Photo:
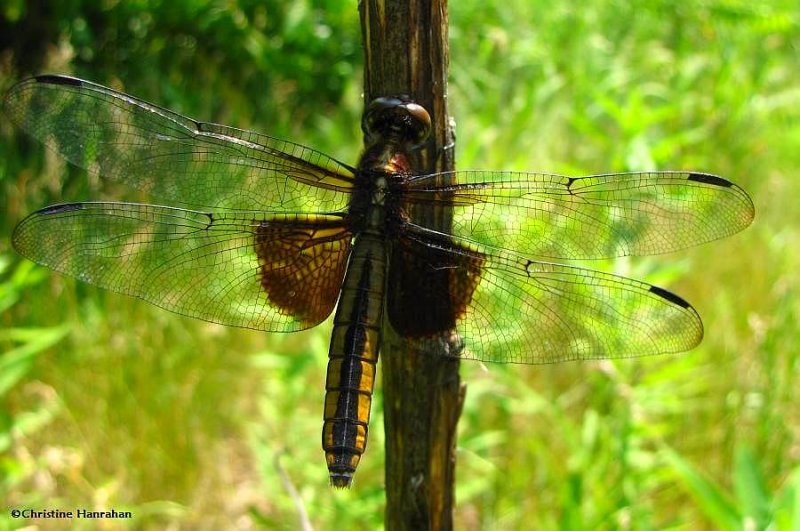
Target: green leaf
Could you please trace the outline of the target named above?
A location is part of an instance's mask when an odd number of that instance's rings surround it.
[[[767,487],[764,482],[763,476],[755,455],[746,444],[740,444],[736,449],[733,476],[735,493],[741,509],[745,517],[753,520],[757,529],[763,529],[767,527],[770,517],[769,499],[770,495]]]
[[[50,328],[38,329],[31,328],[27,329],[12,329],[0,330],[0,340],[11,340],[24,341],[23,345],[7,351],[0,356],[0,396],[4,395],[28,373],[36,356],[41,352],[61,340],[69,332],[69,327],[64,326]]]
[[[797,467],[788,477],[786,481],[773,500],[773,520],[774,528],[780,531],[793,531],[800,528],[800,467]]]
[[[675,473],[695,500],[698,506],[709,519],[715,524],[718,529],[735,530],[741,529],[742,516],[737,506],[731,499],[730,495],[694,467],[691,463],[669,448],[663,448],[662,456],[672,468]]]

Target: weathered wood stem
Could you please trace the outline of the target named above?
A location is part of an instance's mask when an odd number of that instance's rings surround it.
[[[458,349],[458,336],[449,332],[437,337],[415,340],[399,337],[387,323],[384,327],[381,360],[385,401],[387,511],[386,526],[389,530],[451,529],[454,498],[456,428],[465,392],[459,380],[457,359],[444,355]],[[447,111],[448,17],[446,0],[423,0],[399,1],[363,0],[360,5],[365,52],[364,95],[366,104],[378,97],[405,94],[427,109],[432,118],[433,128],[429,142],[420,150],[412,164],[417,173],[453,170],[453,132]],[[425,219],[446,230],[452,221],[447,210],[413,212],[415,219]]]

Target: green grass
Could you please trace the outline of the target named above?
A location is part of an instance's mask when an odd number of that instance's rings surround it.
[[[748,3],[732,0],[621,2],[605,0],[575,10],[554,2],[514,0],[494,3],[452,2],[450,108],[457,122],[457,163],[460,168],[534,170],[576,174],[649,169],[693,169],[723,174],[748,190],[756,203],[756,223],[740,235],[675,255],[592,264],[670,288],[694,303],[704,320],[707,334],[701,347],[682,355],[537,367],[461,364],[468,397],[460,425],[456,522],[459,529],[796,529],[800,524],[800,331],[800,188],[800,20],[793,2]],[[0,288],[0,399],[2,403],[0,496],[11,507],[132,509],[136,528],[230,529],[249,521],[266,528],[296,529],[301,502],[315,528],[379,529],[383,521],[383,431],[380,389],[373,411],[369,445],[351,492],[331,491],[320,445],[323,386],[329,323],[306,333],[282,336],[230,329],[188,319],[33,268],[10,251],[5,236],[0,242],[3,271]],[[147,2],[90,10],[79,2],[62,5],[47,22],[53,46],[40,56],[15,54],[24,70],[73,72],[185,113],[296,140],[353,163],[358,153],[361,69],[357,16],[353,2],[238,5],[245,17],[187,0],[153,13]],[[108,197],[111,192],[17,136],[4,121],[0,126],[0,189],[5,197],[4,235],[26,213],[55,201]],[[22,2],[9,2],[0,11],[7,21],[24,21]],[[4,61],[0,85],[3,90],[24,73]],[[26,33],[19,24],[9,35],[18,43]],[[299,492],[294,499],[285,486],[287,478]],[[58,523],[37,521],[45,530]]]

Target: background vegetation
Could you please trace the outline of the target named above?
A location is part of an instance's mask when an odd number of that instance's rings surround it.
[[[520,0],[489,2],[462,0],[451,4],[451,105],[458,127],[457,161],[460,168],[536,170],[577,174],[650,169],[697,169],[725,175],[749,190],[757,207],[756,223],[740,235],[674,255],[592,264],[671,288],[694,303],[708,328],[702,345],[688,354],[655,358],[529,367],[461,364],[469,393],[459,432],[458,529],[797,529],[800,525],[800,332],[800,186],[800,15],[791,1],[689,0],[684,2],[599,0],[572,10],[569,3]],[[318,529],[380,529],[383,521],[383,433],[380,388],[374,409],[370,445],[351,491],[330,490],[319,441],[329,323],[307,333],[271,335],[194,321],[45,272],[16,256],[7,241],[15,223],[32,210],[57,201],[108,197],[110,191],[21,136],[0,120],[0,190],[3,208],[0,250],[0,497],[8,507],[132,510],[134,528],[297,528],[303,514]],[[183,113],[303,142],[351,163],[359,153],[361,53],[356,2],[325,0],[33,2],[6,0],[0,4],[0,90],[33,72],[66,72],[115,87]],[[36,521],[42,529],[63,527],[64,522]],[[21,524],[4,514],[0,522],[11,528]]]

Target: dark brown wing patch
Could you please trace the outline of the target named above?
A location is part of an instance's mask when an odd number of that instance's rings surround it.
[[[344,275],[352,235],[341,220],[332,220],[311,215],[300,218],[296,216],[278,216],[260,224],[256,231],[254,243],[260,266],[260,283],[270,302],[282,312],[310,325],[318,323],[330,314],[337,301]]]
[[[388,314],[391,324],[399,334],[409,337],[423,337],[454,329],[458,321],[464,316],[480,278],[483,259],[481,254],[457,245],[445,236],[427,238],[424,242],[411,235],[404,235],[399,238],[393,248],[389,271]]]

